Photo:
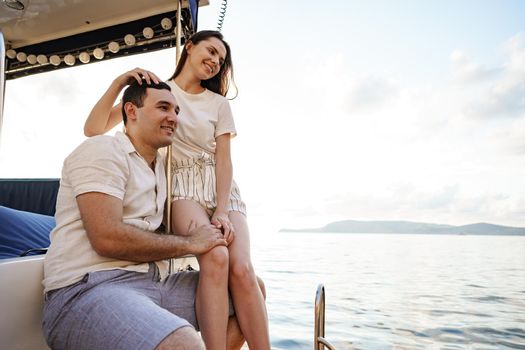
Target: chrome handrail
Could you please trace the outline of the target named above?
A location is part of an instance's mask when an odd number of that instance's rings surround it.
[[[6,81],[5,72],[6,54],[4,37],[2,32],[0,29],[0,145],[2,140],[3,117],[4,105],[5,93]]]
[[[324,350],[325,346],[330,350],[335,350],[335,348],[329,341],[324,338],[325,336],[325,289],[323,284],[319,284],[317,289],[315,301],[314,328],[314,350]]]
[[[172,146],[171,144],[166,147],[167,150],[166,155],[166,186],[167,190],[166,207],[165,206],[166,213],[165,217],[166,219],[165,234],[171,234],[172,232],[171,228],[172,222],[171,224],[172,196]],[[176,66],[179,62],[181,51],[181,38],[182,34],[181,25],[182,25],[181,16],[182,0],[177,0],[176,27]],[[169,258],[169,274],[172,274],[174,271],[175,258]]]

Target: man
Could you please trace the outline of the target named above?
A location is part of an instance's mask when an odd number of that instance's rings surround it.
[[[156,232],[162,221],[166,190],[164,165],[157,149],[171,144],[177,121],[178,106],[168,86],[164,83],[152,84],[133,82],[123,94],[122,105],[126,133],[118,133],[114,136],[98,136],[87,140],[69,155],[64,162],[56,212],[57,225],[51,234],[51,245],[45,259],[45,277],[43,282],[45,295],[43,329],[50,348],[58,349],[205,349],[197,332],[190,325],[196,326],[194,303],[198,272],[189,271],[168,275],[167,259],[188,254],[202,254],[217,246],[228,244],[219,230],[212,225],[190,226],[188,236],[163,235]],[[230,319],[229,340],[238,344],[241,337],[235,322]]]

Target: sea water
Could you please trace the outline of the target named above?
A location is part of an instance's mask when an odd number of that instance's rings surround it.
[[[339,349],[525,349],[525,237],[505,236],[417,235],[411,234],[351,234],[263,232],[252,229],[252,256],[256,270],[266,283],[268,308],[272,346],[281,349],[313,349],[313,339],[315,294],[318,284],[323,283],[326,289],[326,327],[325,337]]]

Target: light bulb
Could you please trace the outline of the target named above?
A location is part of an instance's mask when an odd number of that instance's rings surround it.
[[[145,27],[143,30],[143,35],[146,39],[150,39],[153,38],[154,34],[154,33],[153,29],[149,27]]]
[[[172,28],[173,23],[172,23],[171,19],[167,18],[163,18],[161,21],[161,26],[164,30],[168,30]]]
[[[72,66],[74,65],[76,60],[74,55],[68,54],[64,57],[64,61],[67,65]]]
[[[20,52],[16,54],[16,57],[19,62],[26,62],[27,58],[27,56],[24,52]]]
[[[127,34],[124,38],[126,45],[131,46],[135,45],[136,41],[135,37],[131,34]]]
[[[93,50],[93,55],[96,59],[100,59],[99,60],[104,58],[104,50],[100,49],[102,48],[97,48]]]
[[[79,59],[80,61],[85,64],[85,63],[89,63],[90,61],[90,55],[86,52],[82,52],[81,54],[80,52]]]
[[[109,43],[108,46],[109,51],[113,53],[117,53],[119,51],[120,47],[118,43],[114,41],[113,41]]]
[[[37,56],[37,62],[40,64],[44,64],[48,63],[48,59],[46,55],[41,54]]]
[[[60,65],[61,61],[60,57],[57,55],[52,55],[50,58],[50,63],[55,66],[56,66]]]
[[[32,54],[31,54],[27,56],[27,62],[32,65],[36,64],[37,63],[37,59],[36,55]]]
[[[14,59],[16,58],[16,54],[17,54],[15,50],[11,49],[10,49],[6,51],[6,56],[10,59]]]

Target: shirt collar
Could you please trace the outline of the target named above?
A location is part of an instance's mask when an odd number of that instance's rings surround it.
[[[129,154],[132,153],[136,153],[139,157],[143,158],[136,150],[134,146],[128,136],[122,132],[118,131],[120,132],[116,132],[115,137],[125,152]],[[159,170],[163,170],[164,165],[163,164],[165,158],[162,152],[157,151],[156,156],[156,163],[155,167],[156,171]]]
[[[132,153],[136,152],[138,155],[138,153],[127,135],[121,132],[116,132],[115,137],[118,141],[119,143],[122,147],[124,151],[128,153]]]

